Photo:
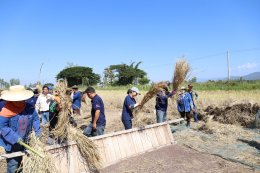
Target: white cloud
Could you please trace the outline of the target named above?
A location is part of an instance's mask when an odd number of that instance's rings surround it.
[[[257,63],[245,63],[247,64],[242,64],[244,65],[237,66],[238,70],[247,70],[256,68],[258,65]]]

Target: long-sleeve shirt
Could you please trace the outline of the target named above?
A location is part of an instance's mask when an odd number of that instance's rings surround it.
[[[136,105],[136,100],[129,95],[128,94],[125,98],[123,106],[122,114],[122,118],[121,116],[122,121],[127,121],[132,119],[133,117],[132,110],[133,110],[135,103]]]
[[[38,116],[38,115],[34,108],[33,108],[28,104],[26,104],[26,106],[24,110],[20,113],[12,117],[7,117],[0,115],[0,146],[4,147],[6,151],[12,151],[12,147],[19,141],[17,140],[22,140],[28,143],[28,139],[33,127],[36,134],[36,136],[40,136],[41,134],[40,122]]]
[[[189,93],[185,92],[185,93],[180,94],[178,99],[177,102],[178,111],[181,112],[190,112],[191,110],[192,108],[193,110],[194,105],[193,107],[193,102],[191,97]]]
[[[38,110],[41,111],[49,111],[49,105],[51,101],[52,99],[53,101],[53,96],[51,94],[43,95],[45,94],[40,94],[37,100],[35,106],[35,108],[38,112]]]
[[[165,112],[167,111],[168,103],[168,98],[173,96],[173,92],[166,94],[165,95],[163,91],[160,91],[157,95],[156,99],[156,103],[155,108],[156,110],[160,110]]]

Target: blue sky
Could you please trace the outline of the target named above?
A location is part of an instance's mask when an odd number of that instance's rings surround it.
[[[18,77],[23,84],[33,83],[39,80],[46,82],[54,82],[57,74],[66,66],[68,62],[93,68],[95,73],[102,74],[104,69],[110,65],[115,64],[137,62],[142,61],[140,68],[146,71],[151,81],[171,80],[175,61],[182,56],[186,57],[193,69],[192,74],[200,79],[222,78],[227,76],[226,51],[230,51],[231,76],[239,76],[260,70],[260,0],[131,0],[76,0],[72,1],[60,0],[0,0],[0,57],[1,61],[0,78],[7,80]],[[42,62],[43,64],[41,75],[39,72]]]

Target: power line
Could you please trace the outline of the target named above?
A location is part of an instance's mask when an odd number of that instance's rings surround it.
[[[226,51],[222,51],[224,52],[221,52],[209,55],[193,58],[189,59],[189,61],[199,60],[204,59],[208,59],[213,57],[217,57],[223,55],[223,56],[227,54]],[[256,48],[243,49],[233,50],[229,51],[230,54],[236,53],[247,52],[251,52],[260,50],[260,47],[256,47]],[[148,66],[143,67],[145,68],[150,68],[155,67],[166,66],[173,65],[173,62],[167,62],[169,63],[157,64],[152,65]]]

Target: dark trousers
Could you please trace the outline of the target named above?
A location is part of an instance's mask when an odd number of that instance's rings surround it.
[[[190,123],[191,116],[190,112],[179,112],[181,116],[181,118],[184,118],[185,120],[185,116],[188,123],[189,121]]]
[[[132,120],[122,120],[123,124],[124,124],[125,130],[130,129],[132,129]]]

